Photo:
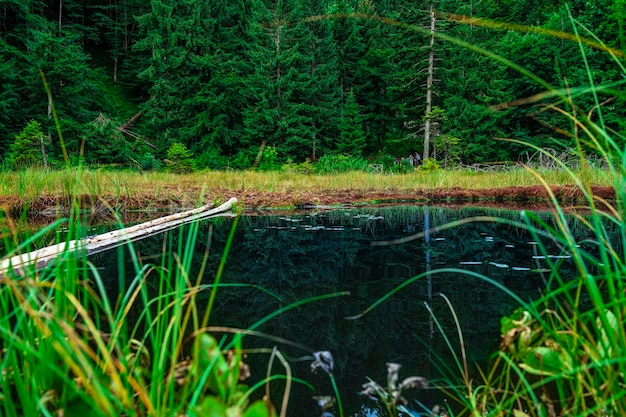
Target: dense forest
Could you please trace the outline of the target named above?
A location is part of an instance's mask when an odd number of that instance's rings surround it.
[[[0,0],[0,159],[7,168],[29,160],[27,149],[52,166],[65,160],[146,169],[158,167],[176,144],[181,152],[192,151],[197,169],[249,168],[260,154],[277,165],[341,154],[353,157],[405,156],[417,151],[450,164],[523,159],[528,148],[496,138],[514,138],[544,147],[567,147],[570,139],[558,129],[569,130],[571,121],[545,106],[559,101],[554,95],[535,101],[537,95],[553,89],[569,90],[578,106],[576,111],[601,121],[610,130],[626,134],[626,106],[618,60],[600,46],[599,39],[616,51],[626,49],[624,30],[626,0],[378,0]],[[580,44],[572,37],[554,36],[554,32],[578,34],[590,42]],[[595,95],[577,88],[591,85],[605,86]],[[518,105],[505,105],[520,99],[529,99]]]

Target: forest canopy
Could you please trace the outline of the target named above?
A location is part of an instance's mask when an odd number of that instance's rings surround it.
[[[193,159],[193,169],[250,168],[262,156],[271,166],[337,155],[367,158],[404,157],[419,151],[448,163],[464,163],[520,160],[529,149],[497,138],[511,138],[548,148],[567,148],[572,140],[558,132],[571,126],[567,118],[540,105],[559,101],[549,94],[542,101],[531,99],[552,89],[567,91],[574,96],[579,110],[593,119],[601,118],[607,129],[626,135],[626,111],[622,77],[610,53],[626,50],[624,28],[626,1],[466,0],[415,1],[331,0],[306,1],[294,0],[0,0],[0,161],[9,169],[14,162],[26,160],[14,151],[31,142],[44,162],[27,149],[40,166],[63,163],[62,141],[71,161],[148,169],[168,165],[168,153],[175,149]],[[554,35],[565,32],[592,40],[581,44],[572,36]],[[595,99],[588,85],[600,86]],[[623,63],[623,53],[615,58]]]

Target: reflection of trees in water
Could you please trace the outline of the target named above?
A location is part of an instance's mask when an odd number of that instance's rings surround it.
[[[390,240],[424,231],[424,209],[419,207],[399,207],[299,215],[290,218],[270,217],[244,217],[240,221],[222,282],[254,284],[278,295],[282,302],[252,286],[220,288],[212,319],[212,323],[243,328],[251,326],[260,319],[298,300],[339,291],[350,291],[350,296],[316,302],[287,311],[263,325],[258,330],[309,346],[311,351],[330,350],[335,357],[337,382],[346,392],[348,404],[360,404],[356,394],[367,376],[383,381],[386,362],[391,361],[403,364],[403,371],[411,375],[437,376],[436,370],[429,367],[429,349],[433,348],[450,365],[451,358],[441,336],[437,333],[430,339],[429,316],[423,304],[429,298],[426,278],[409,285],[359,320],[345,320],[344,317],[358,314],[380,297],[408,279],[426,271],[426,241],[422,238],[400,244],[378,247],[369,245],[373,240]],[[543,285],[542,275],[512,268],[538,268],[528,234],[512,226],[501,223],[477,222],[431,233],[428,245],[432,269],[447,267],[463,268],[482,273],[504,284],[525,299],[537,296]],[[484,361],[497,346],[499,339],[499,318],[516,308],[508,297],[492,285],[461,274],[436,273],[431,276],[433,294],[444,293],[452,302],[461,322],[470,361]],[[203,284],[212,282],[231,224],[229,219],[215,219]],[[498,215],[517,220],[519,215],[514,212],[471,210],[456,211],[440,208],[430,208],[428,214],[430,226],[435,227],[460,218],[475,215]],[[166,250],[177,250],[179,234],[171,231],[166,238],[160,236],[137,243],[137,248],[144,259],[162,252],[165,243]],[[455,331],[449,310],[441,298],[433,296],[432,309],[452,339],[456,340]],[[191,276],[193,281],[200,268],[209,234],[209,223],[201,224]],[[327,378],[312,377],[306,361],[293,364],[294,375],[320,384],[320,394],[330,394]],[[247,347],[271,347],[273,342],[248,336],[243,344]],[[298,357],[307,353],[288,346],[279,346],[287,356]],[[116,276],[116,261],[107,260],[103,265],[112,276]],[[310,396],[306,390],[296,388],[295,395]],[[259,364],[257,376],[264,375],[263,364]],[[559,251],[556,247],[546,242],[549,250]],[[562,266],[564,271],[571,267],[565,262]],[[461,265],[462,261],[476,264]]]

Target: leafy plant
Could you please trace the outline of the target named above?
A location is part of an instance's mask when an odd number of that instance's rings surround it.
[[[311,174],[315,172],[315,165],[308,158],[303,162],[299,163],[295,163],[289,159],[286,164],[282,166],[282,171],[289,173],[297,173],[307,175]]]
[[[424,159],[422,164],[420,165],[418,169],[423,172],[430,172],[435,171],[441,169],[441,168],[438,162],[433,158],[428,158]]]
[[[438,154],[442,155],[438,159],[442,160],[443,167],[446,168],[456,165],[461,161],[461,152],[462,150],[460,145],[461,139],[449,134],[443,134],[435,137],[434,146],[433,159],[436,159]]]
[[[279,161],[278,154],[276,147],[268,146],[264,146],[259,164],[258,169],[262,171],[279,171],[282,167]]]
[[[399,163],[395,163],[390,167],[390,171],[396,173],[406,173],[413,172],[415,169],[408,160],[401,160]]]
[[[216,147],[209,147],[204,150],[199,156],[195,158],[196,162],[196,167],[200,169],[221,170],[228,166],[228,158],[222,155],[220,150]]]
[[[382,401],[390,417],[397,417],[402,414],[413,415],[405,406],[409,403],[403,396],[403,391],[410,389],[420,389],[428,386],[428,380],[419,376],[414,376],[408,377],[400,381],[399,376],[400,364],[388,362],[387,364],[387,384],[383,386],[371,379],[367,383],[363,384],[363,390],[360,394]]]

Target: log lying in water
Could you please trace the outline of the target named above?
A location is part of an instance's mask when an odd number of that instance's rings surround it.
[[[50,246],[31,252],[11,257],[0,261],[0,279],[12,269],[17,274],[22,274],[25,268],[34,267],[38,269],[44,267],[55,259],[61,254],[65,252],[83,251],[88,255],[108,250],[129,242],[136,241],[155,234],[160,233],[197,220],[226,215],[232,210],[233,206],[238,200],[232,197],[229,201],[215,208],[211,205],[207,205],[191,210],[167,216],[137,225],[91,237],[64,242]]]

